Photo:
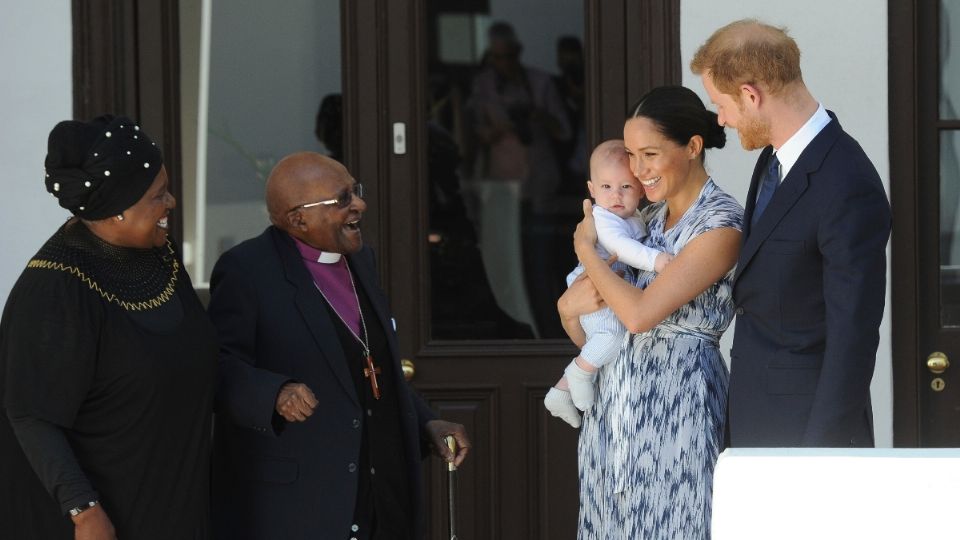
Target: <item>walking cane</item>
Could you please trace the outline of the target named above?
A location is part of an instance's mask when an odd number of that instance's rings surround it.
[[[448,519],[450,540],[457,540],[455,524],[455,484],[457,467],[452,461],[447,464],[448,474]],[[449,435],[445,437],[446,443],[453,456],[456,456],[457,450],[457,443],[453,436]]]

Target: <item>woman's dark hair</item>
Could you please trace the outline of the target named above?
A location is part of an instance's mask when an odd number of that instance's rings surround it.
[[[641,98],[631,107],[629,119],[641,117],[651,120],[662,134],[679,145],[686,145],[694,135],[700,135],[704,142],[704,148],[723,148],[726,141],[725,128],[717,123],[717,114],[706,109],[700,98],[690,89],[680,86],[662,86],[653,89]]]

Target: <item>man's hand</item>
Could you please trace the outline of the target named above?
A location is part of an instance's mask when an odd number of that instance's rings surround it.
[[[116,535],[114,527],[112,523],[100,504],[98,504],[71,518],[75,525],[75,540],[116,540]]]
[[[301,422],[313,414],[314,409],[318,403],[313,393],[305,384],[291,382],[283,385],[278,393],[275,409],[283,418],[289,422]]]
[[[459,467],[465,458],[471,446],[470,442],[465,429],[463,425],[438,419],[426,422],[426,426],[434,452],[448,462],[452,461],[455,466]],[[452,454],[445,441],[445,437],[449,435],[454,436],[457,444],[457,452],[456,457]]]

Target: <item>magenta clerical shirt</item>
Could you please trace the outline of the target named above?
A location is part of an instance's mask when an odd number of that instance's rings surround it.
[[[294,238],[295,243],[300,253],[305,266],[308,270],[314,282],[332,307],[340,316],[357,337],[365,338],[362,331],[359,307],[357,297],[351,282],[350,272],[346,262],[346,258],[337,253],[324,252],[308,245],[298,239]]]

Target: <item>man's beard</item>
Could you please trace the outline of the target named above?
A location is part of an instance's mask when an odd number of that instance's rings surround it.
[[[762,148],[770,144],[771,136],[771,131],[769,123],[756,116],[751,117],[742,117],[743,125],[738,126],[737,130],[740,141],[743,148],[748,151]]]

